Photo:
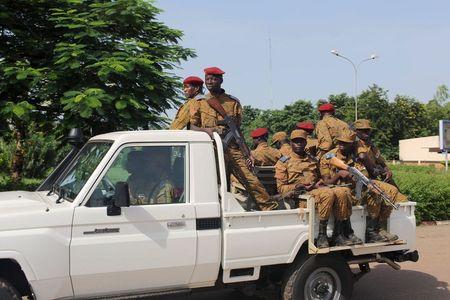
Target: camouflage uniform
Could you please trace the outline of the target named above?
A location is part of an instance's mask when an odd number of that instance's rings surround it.
[[[174,130],[180,130],[186,127],[187,128],[189,127],[191,120],[198,109],[199,105],[199,101],[204,98],[204,94],[197,94],[195,97],[188,99],[185,103],[181,105],[169,129]]]
[[[166,176],[151,179],[141,174],[137,175],[133,174],[128,178],[128,182],[130,194],[130,204],[133,205],[165,204],[169,204],[173,202],[174,198],[174,188],[171,182],[167,178]]]
[[[270,197],[256,176],[248,169],[244,155],[236,144],[230,144],[228,150],[224,157],[230,167],[230,172],[238,178],[240,172],[248,182],[250,189],[249,193],[252,193],[261,210],[270,210],[275,208],[276,204],[269,202]],[[221,134],[227,131],[223,125],[218,125],[218,121],[223,120],[223,117],[214,110],[206,101],[214,96],[208,93],[203,100],[200,101],[197,110],[191,117],[191,124],[201,128],[215,128]],[[226,94],[224,90],[222,90],[223,92],[215,98],[219,101],[229,117],[233,117],[239,126],[241,124],[242,116],[242,108],[238,99],[230,95]]]
[[[318,142],[317,148],[317,157],[320,158],[324,154],[336,147],[337,143],[337,138],[343,133],[351,131],[348,124],[332,115],[326,115],[316,124],[316,134]]]
[[[335,215],[336,219],[341,220],[347,219],[351,216],[352,212],[352,204],[356,204],[356,200],[352,194],[352,187],[354,184],[353,180],[349,178],[345,180],[341,178],[334,184],[339,185],[344,185],[349,184],[353,185],[349,187],[344,186],[331,188],[337,198],[336,202],[340,204],[340,205],[335,206]],[[357,162],[356,157],[346,157],[340,152],[338,148],[335,148],[320,158],[320,172],[323,177],[332,177],[336,175],[339,170],[335,166],[331,165],[328,158],[334,156],[341,160],[348,165],[356,168],[362,172],[367,173],[364,166]]]
[[[256,148],[256,149],[252,150],[251,153],[255,160],[255,166],[274,166],[278,160],[282,155],[279,150],[276,149],[269,146],[268,146],[267,142],[260,142]]]
[[[308,155],[301,157],[294,152],[291,152],[290,157],[283,156],[275,165],[275,175],[278,191],[281,194],[285,194],[294,190],[296,185],[299,184],[307,185],[314,184],[319,180],[318,167],[316,162]],[[314,197],[320,220],[328,220],[332,211],[335,198],[330,188],[319,188],[305,193]]]

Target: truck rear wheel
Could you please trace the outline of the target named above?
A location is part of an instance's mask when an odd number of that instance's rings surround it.
[[[16,289],[10,282],[3,278],[0,278],[0,299],[5,300],[21,300],[22,298],[20,294]]]
[[[300,262],[294,267],[289,270],[283,283],[282,290],[282,300],[347,300],[351,298],[353,287],[353,279],[351,270],[346,262],[336,255],[314,255]]]

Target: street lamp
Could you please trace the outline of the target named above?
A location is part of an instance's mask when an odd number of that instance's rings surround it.
[[[367,61],[374,60],[379,57],[375,54],[373,54],[368,58],[361,60],[356,66],[353,61],[346,57],[340,54],[337,50],[333,49],[331,52],[332,54],[344,59],[349,62],[350,62],[354,70],[355,89],[354,93],[355,97],[355,122],[358,118],[358,107],[357,103],[358,91],[358,72],[359,66],[363,63]]]

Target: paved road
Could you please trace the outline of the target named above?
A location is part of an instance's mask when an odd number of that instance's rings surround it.
[[[370,273],[361,278],[355,285],[352,299],[359,300],[376,300],[380,299],[399,300],[414,300],[418,299],[435,300],[450,300],[449,284],[450,280],[450,225],[441,225],[439,226],[421,226],[417,228],[417,247],[419,252],[420,258],[417,263],[407,262],[401,263],[402,270],[397,271],[383,264],[374,264]],[[236,294],[229,292],[210,292],[184,297],[160,297],[161,300],[171,299],[176,300],[205,300],[209,299],[220,300],[231,300],[239,299]],[[260,300],[263,298],[253,297],[249,297],[245,300]]]

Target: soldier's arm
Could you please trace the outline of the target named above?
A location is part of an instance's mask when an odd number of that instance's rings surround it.
[[[331,166],[328,161],[329,161],[324,154],[320,160],[319,167],[320,165],[320,171],[321,177],[324,183],[329,185],[336,184],[340,177],[338,173],[333,174],[331,171]]]
[[[181,105],[174,119],[171,124],[169,129],[174,130],[180,130],[184,128],[188,125],[189,121],[189,102],[186,103]]]
[[[317,126],[316,127],[317,143],[318,143],[317,147],[323,151],[330,151],[333,146],[333,141],[325,122],[321,121],[323,122],[318,122]]]
[[[237,126],[240,127],[242,122],[243,112],[242,107],[239,101],[236,101],[235,108],[235,118]]]

